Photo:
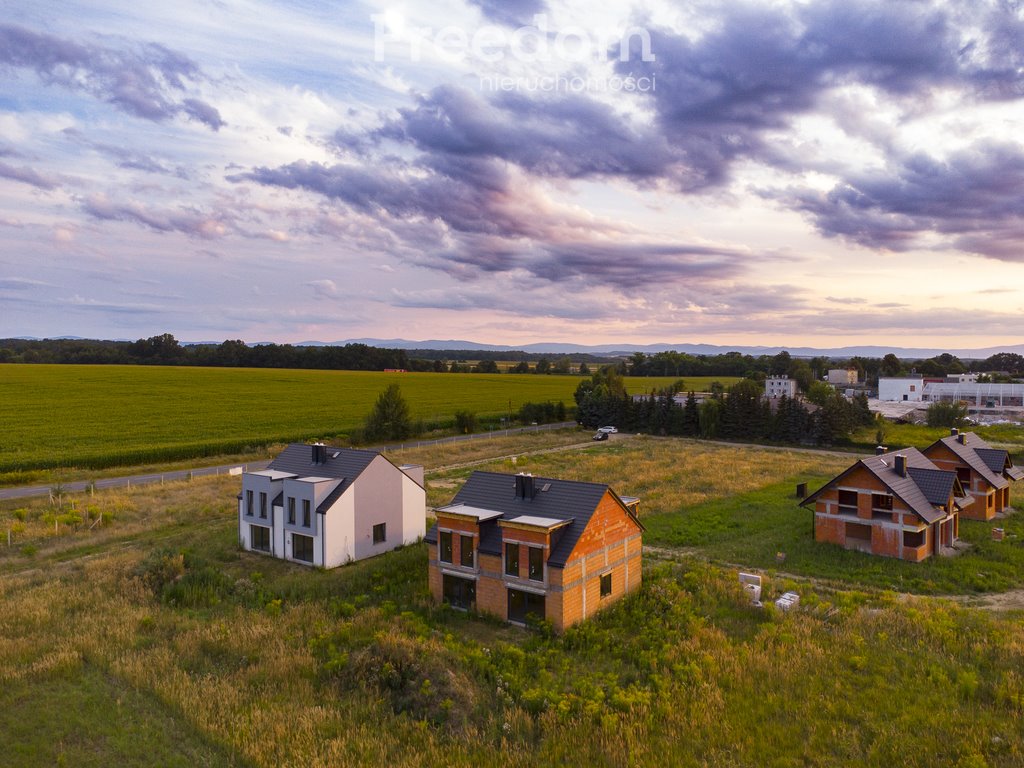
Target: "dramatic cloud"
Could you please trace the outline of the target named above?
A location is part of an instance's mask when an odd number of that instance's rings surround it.
[[[165,120],[180,114],[203,123],[215,131],[225,124],[215,108],[196,98],[178,98],[187,92],[187,82],[205,79],[199,67],[189,59],[158,44],[143,44],[131,51],[75,42],[10,24],[1,24],[0,29],[0,63],[34,70],[43,82],[85,92],[131,115],[154,121]]]
[[[919,152],[884,170],[852,175],[826,193],[806,189],[786,192],[783,202],[809,214],[816,226],[826,236],[840,236],[864,246],[899,251],[921,246],[921,236],[932,233],[955,236],[949,242],[957,249],[999,259],[1024,261],[1021,237],[1024,233],[1024,148],[1015,144],[980,141],[941,160]]]

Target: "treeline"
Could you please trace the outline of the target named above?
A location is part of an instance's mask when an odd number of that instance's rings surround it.
[[[587,354],[537,354],[520,351],[414,350],[379,348],[356,343],[339,346],[295,346],[287,344],[263,344],[251,346],[240,340],[227,340],[219,344],[181,345],[172,334],[162,334],[133,342],[74,339],[48,339],[42,340],[0,339],[0,362],[17,363],[194,365],[199,366],[377,370],[392,368],[426,372],[501,373],[498,362],[515,362],[509,373],[589,375],[593,369],[609,363],[609,358]],[[895,376],[916,373],[926,376],[942,376],[970,371],[988,374],[991,379],[1024,375],[1024,356],[1014,353],[997,353],[983,360],[964,361],[947,353],[923,360],[901,360],[891,353],[882,358],[855,357],[838,359],[826,357],[794,358],[786,350],[774,355],[750,356],[735,351],[717,355],[696,355],[671,351],[649,354],[637,351],[627,359],[611,363],[621,376],[661,376],[686,377],[707,376],[738,377],[759,380],[771,375],[789,375],[805,391],[832,368],[856,368],[860,382],[876,383],[879,376]]]
[[[578,386],[575,394],[577,420],[585,426],[617,425],[620,429],[664,435],[772,441],[790,443],[832,444],[845,440],[856,427],[874,424],[874,418],[869,410],[866,396],[860,394],[851,401],[834,391],[819,398],[817,403],[806,405],[799,400],[782,397],[772,402],[763,397],[763,386],[747,378],[726,389],[715,387],[712,395],[699,403],[691,391],[682,405],[675,400],[672,388],[635,399],[627,394],[620,375],[614,367],[600,371]]]
[[[635,352],[626,362],[619,365],[619,373],[631,376],[669,376],[682,377],[705,376],[734,376],[756,379],[771,375],[786,375],[797,380],[802,389],[806,390],[812,380],[824,377],[829,369],[857,369],[860,382],[877,382],[878,376],[889,377],[917,373],[926,376],[943,376],[967,372],[1003,372],[1013,375],[1024,374],[1024,356],[1013,353],[997,353],[983,360],[964,361],[948,353],[925,359],[902,360],[891,353],[881,358],[860,357],[838,358],[823,356],[808,358],[793,358],[787,350],[774,355],[754,356],[733,352],[716,355],[693,355],[671,351],[649,354]]]
[[[74,364],[132,364],[231,367],[360,370],[409,369],[409,360],[404,350],[384,349],[361,344],[316,347],[272,344],[249,346],[239,340],[227,340],[220,344],[181,345],[172,334],[163,334],[133,342],[82,340],[0,340],[0,362]]]

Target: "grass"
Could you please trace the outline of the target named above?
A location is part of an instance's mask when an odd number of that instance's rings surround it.
[[[312,570],[236,550],[233,508],[211,522],[178,518],[175,536],[68,561],[43,546],[24,572],[0,576],[0,699],[8,765],[133,765],[150,756],[150,764],[289,766],[373,765],[408,766],[548,765],[727,766],[1019,765],[1024,756],[1024,653],[1020,621],[928,600],[903,601],[853,592],[831,596],[802,585],[804,611],[795,615],[751,609],[730,572],[699,561],[646,567],[644,589],[560,637],[526,631],[431,605],[427,595],[425,546],[417,545],[331,571]],[[222,508],[224,480],[198,480],[189,487],[196,508]],[[136,502],[172,519],[178,495]],[[927,727],[936,712],[943,712],[941,747]],[[12,737],[24,734],[28,746],[12,761]],[[789,582],[768,578],[765,591],[777,595]],[[182,572],[174,577],[161,564],[178,560]],[[181,584],[207,585],[188,593]]]
[[[26,481],[25,472],[44,468],[129,466],[223,454],[250,453],[258,446],[321,437],[345,439],[348,433],[362,424],[378,394],[390,383],[398,381],[414,417],[429,426],[450,423],[457,409],[473,411],[481,418],[497,418],[516,412],[524,402],[563,401],[570,405],[580,376],[563,376],[407,373],[127,366],[24,365],[0,364],[0,421],[6,428],[0,450],[0,473],[14,473],[8,481]],[[627,379],[627,385],[639,392],[671,382],[671,378]]]
[[[884,427],[885,444],[891,448],[909,446],[924,448],[941,438],[950,435],[950,430],[946,427],[930,427],[920,424],[904,424],[886,423]],[[1018,456],[1024,452],[1024,426],[1007,424],[985,426],[973,426],[964,428],[974,433],[995,447],[1004,448]],[[869,453],[876,446],[877,426],[858,428],[851,437],[851,441]]]
[[[1008,534],[1002,542],[990,541],[991,525],[961,519],[961,538],[973,546],[955,558],[932,558],[917,564],[868,555],[813,541],[811,511],[797,507],[796,485],[805,481],[812,492],[848,466],[853,458],[820,452],[721,445],[678,439],[638,438],[581,451],[520,457],[514,466],[509,459],[433,475],[428,486],[428,503],[435,506],[446,503],[473,469],[500,471],[531,471],[539,475],[608,483],[620,494],[641,497],[640,516],[646,528],[644,544],[693,551],[714,561],[753,568],[778,569],[801,576],[826,579],[855,586],[928,594],[968,594],[1003,591],[1024,584],[1024,515],[1014,515],[1000,522]],[[778,551],[787,555],[783,566],[775,562]]]
[[[0,733],[4,734],[4,764],[10,768],[48,765],[104,768],[115,764],[126,768],[158,765],[170,768],[195,768],[199,766],[246,766],[248,762],[208,743],[204,737],[151,693],[139,690],[91,665],[75,661],[65,668],[6,682],[0,689]]]
[[[6,740],[5,764],[24,765],[432,765],[781,766],[959,765],[1010,768],[1024,761],[1024,620],[925,598],[897,599],[892,592],[826,588],[769,572],[765,585],[767,599],[795,586],[803,596],[801,613],[751,609],[731,569],[693,557],[667,564],[647,557],[643,589],[562,636],[523,630],[430,604],[423,544],[326,572],[238,551],[234,499],[239,479],[220,477],[78,498],[115,515],[93,530],[60,523],[56,536],[44,520],[49,500],[0,504],[0,527],[14,521],[13,509],[27,509],[25,538],[37,551],[0,548],[0,728]],[[844,560],[850,553],[810,542],[808,513],[795,509],[794,482],[826,480],[848,459],[819,453],[716,445],[677,439],[635,438],[558,453],[526,455],[523,435],[493,444],[496,455],[519,455],[516,467],[554,476],[609,480],[619,492],[641,495],[647,543],[696,548],[716,560],[772,563],[776,547],[789,546],[785,570],[828,568],[830,578],[871,586],[890,584],[857,574],[884,559]],[[447,501],[469,468],[433,472]],[[926,724],[937,712],[943,712],[941,745]],[[511,470],[508,459],[483,466]]]

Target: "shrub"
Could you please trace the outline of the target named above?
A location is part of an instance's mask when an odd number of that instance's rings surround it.
[[[478,426],[477,418],[475,413],[465,410],[459,410],[455,412],[455,423],[456,431],[460,434],[469,434],[475,432]]]
[[[960,402],[936,402],[928,406],[926,418],[928,427],[960,427],[966,423],[967,413],[967,404]]]

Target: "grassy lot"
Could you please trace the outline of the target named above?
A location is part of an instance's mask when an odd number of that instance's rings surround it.
[[[750,608],[733,575],[699,560],[646,568],[644,589],[561,637],[520,630],[429,604],[425,546],[417,545],[325,573],[237,551],[232,483],[222,478],[132,492],[133,507],[97,536],[90,557],[76,557],[54,537],[41,539],[37,554],[5,553],[7,572],[0,577],[0,731],[5,735],[5,765],[199,765],[320,766],[357,765],[801,766],[954,765],[1008,768],[1024,761],[1024,648],[1021,621],[926,599],[904,601],[852,592],[824,596],[802,585],[804,611],[792,615]],[[692,504],[717,492],[683,473],[671,483]],[[764,451],[743,456],[741,466],[772,475]],[[152,538],[127,535],[145,515],[154,526]],[[617,452],[632,460],[629,442],[593,452],[595,460]],[[659,445],[638,443],[654,458],[642,478],[664,459]],[[666,488],[650,513],[671,506],[676,491]],[[713,465],[731,453],[708,451],[702,462]],[[926,726],[941,711],[941,740]],[[786,581],[768,579],[769,595],[787,587]]]
[[[925,425],[886,423],[884,427],[885,444],[891,447],[915,446],[922,449],[941,438],[949,435],[950,431],[947,427],[929,427]],[[1005,448],[1017,457],[1024,453],[1024,427],[1017,425],[992,425],[990,426],[972,426],[967,428],[995,447]],[[850,439],[870,452],[876,444],[877,428],[873,426],[857,429]]]
[[[470,410],[482,418],[497,418],[517,411],[524,402],[565,401],[569,406],[580,376],[438,374],[389,374],[370,372],[118,366],[33,365],[0,365],[0,421],[4,426],[4,437],[0,444],[0,473],[12,473],[7,482],[25,482],[24,472],[38,468],[127,466],[221,454],[251,452],[255,446],[320,437],[344,440],[349,432],[362,424],[378,394],[390,383],[399,382],[414,417],[428,427],[450,424],[457,409]],[[671,379],[645,378],[626,381],[637,393],[669,383]]]
[[[606,482],[621,494],[640,496],[645,545],[690,549],[715,561],[833,580],[858,586],[928,594],[961,594],[1001,591],[1024,584],[1024,513],[1000,521],[1008,535],[1002,543],[989,540],[992,525],[961,519],[961,538],[973,546],[955,558],[933,558],[919,564],[872,556],[813,541],[811,511],[797,507],[796,483],[807,482],[811,492],[835,476],[855,458],[818,452],[717,445],[690,440],[639,438],[585,451],[522,457],[514,464],[506,460],[475,468],[507,471],[524,470],[547,476]],[[468,468],[436,475],[428,486],[428,501],[434,505],[446,503],[472,470]],[[787,555],[783,566],[775,562],[778,551]]]

